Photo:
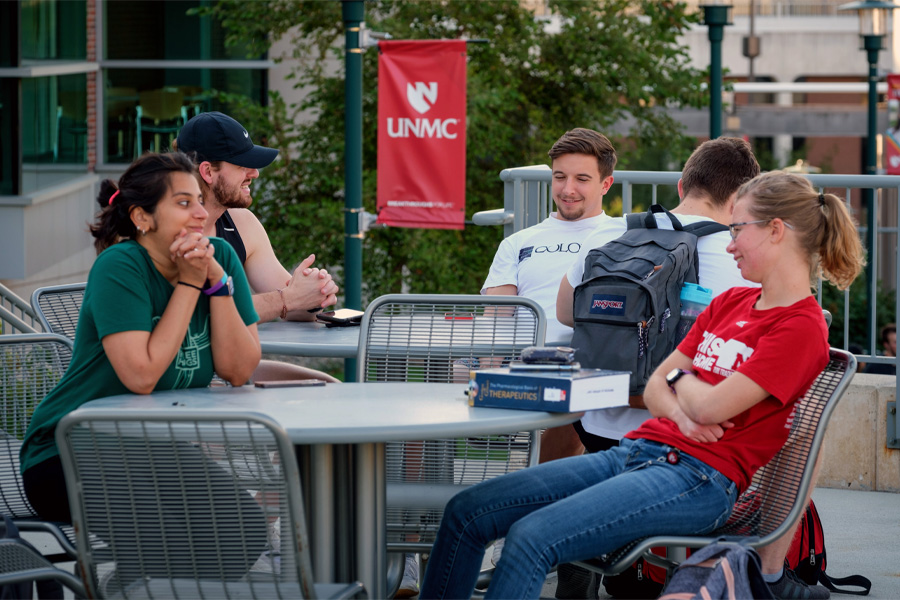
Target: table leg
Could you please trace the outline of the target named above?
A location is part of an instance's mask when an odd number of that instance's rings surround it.
[[[356,444],[354,451],[354,476],[356,491],[356,524],[355,545],[357,573],[372,598],[385,598],[387,594],[386,585],[387,564],[386,557],[385,488],[385,447],[383,443]]]
[[[354,523],[355,519],[355,505],[359,500],[354,491],[353,456],[352,445],[339,444],[334,446],[334,504],[335,518],[332,522],[334,527],[332,535],[336,541],[336,556],[335,577],[332,581],[353,581],[359,579],[355,563],[355,552],[356,544]]]
[[[312,447],[312,479],[317,484],[311,492],[312,513],[313,517],[310,529],[313,564],[315,580],[321,582],[337,582],[335,571],[335,540],[334,466],[332,446],[324,444]]]

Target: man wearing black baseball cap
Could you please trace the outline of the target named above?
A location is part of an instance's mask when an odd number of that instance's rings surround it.
[[[315,312],[336,302],[337,287],[326,270],[311,267],[316,257],[312,254],[302,261],[292,275],[281,264],[276,257],[265,229],[254,214],[247,209],[252,203],[250,188],[252,181],[259,177],[259,169],[270,165],[278,155],[277,149],[254,145],[246,129],[234,119],[220,112],[206,112],[191,118],[181,130],[174,145],[175,149],[194,155],[198,168],[198,178],[209,217],[203,234],[219,236],[232,244],[242,261],[250,284],[254,291],[254,305],[262,323],[278,318],[296,320],[313,320]]]

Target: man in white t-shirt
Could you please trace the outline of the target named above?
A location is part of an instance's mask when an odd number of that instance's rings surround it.
[[[707,220],[727,224],[731,222],[731,214],[736,193],[741,184],[756,176],[760,171],[750,145],[740,138],[720,138],[702,143],[687,161],[678,184],[680,203],[671,212],[685,225]],[[624,434],[636,428],[651,416],[636,397],[631,404],[638,404],[641,408],[616,408],[588,412],[574,427],[586,449],[593,452],[615,446]],[[711,289],[714,296],[734,286],[759,286],[743,279],[733,259],[725,250],[731,239],[727,230],[699,238],[697,246],[699,263],[699,285]],[[586,257],[590,250],[601,246],[621,236],[627,229],[624,217],[608,220],[586,240],[579,254],[570,266],[558,289],[557,316],[561,323],[572,326],[574,289],[582,280]],[[560,428],[551,437],[542,439],[542,452],[552,452],[554,446],[571,444],[555,443],[554,437],[564,438],[571,435],[573,428]],[[657,221],[661,228],[672,229],[671,222],[665,214],[657,214]]]
[[[552,197],[557,209],[541,223],[518,232],[502,241],[497,251],[481,293],[488,295],[516,295],[529,298],[541,305],[547,316],[546,344],[568,343],[572,335],[572,327],[560,324],[556,317],[557,281],[583,247],[583,242],[599,226],[610,219],[603,211],[602,201],[613,182],[612,174],[617,160],[615,149],[606,137],[593,130],[577,128],[567,132],[556,142],[548,153],[552,161]]]
[[[556,319],[558,281],[583,247],[583,243],[601,224],[610,220],[603,210],[602,199],[613,183],[613,172],[617,159],[614,147],[604,135],[590,129],[574,128],[560,137],[550,150],[552,177],[551,195],[557,210],[542,222],[505,238],[499,246],[481,292],[485,295],[515,295],[530,298],[542,307],[547,318],[546,345],[566,345],[571,341],[572,326],[562,324]],[[584,451],[576,435],[565,439],[572,445],[563,450],[570,454],[579,454]],[[500,559],[501,540],[494,548],[493,563]]]

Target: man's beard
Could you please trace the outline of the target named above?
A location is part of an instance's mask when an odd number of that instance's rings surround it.
[[[216,200],[223,208],[248,208],[252,202],[252,197],[245,198],[241,191],[240,186],[232,188],[228,188],[223,181],[219,179],[212,185],[211,190]]]

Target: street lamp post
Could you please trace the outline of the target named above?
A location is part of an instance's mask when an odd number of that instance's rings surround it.
[[[344,160],[345,172],[344,201],[345,229],[344,288],[345,298],[343,306],[361,310],[362,266],[362,235],[359,230],[359,215],[362,210],[362,114],[362,52],[360,34],[364,17],[364,0],[342,0],[342,13],[345,29],[345,153]],[[345,380],[349,382],[356,380],[356,359],[345,359]]]
[[[876,87],[879,79],[877,71],[878,55],[883,46],[883,40],[887,32],[887,23],[890,11],[898,7],[892,2],[877,0],[861,0],[839,6],[837,10],[846,11],[856,10],[859,20],[859,31],[863,49],[866,53],[868,64],[868,89],[867,134],[865,155],[866,163],[866,173],[870,175],[877,174],[877,92]],[[866,210],[866,247],[868,258],[865,269],[867,318],[866,335],[868,348],[872,348],[876,318],[874,300],[877,288],[873,261],[877,227],[875,189],[869,188],[863,190],[863,197]]]
[[[710,140],[721,136],[722,132],[722,51],[721,47],[724,36],[724,26],[732,24],[730,16],[732,5],[714,2],[709,4],[701,5],[704,14],[703,22],[708,28],[708,36],[711,48],[710,69]]]

